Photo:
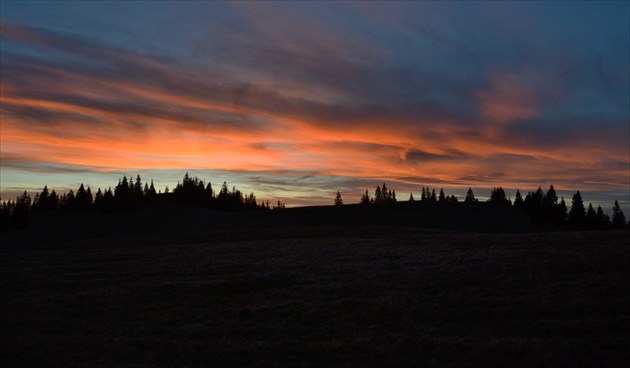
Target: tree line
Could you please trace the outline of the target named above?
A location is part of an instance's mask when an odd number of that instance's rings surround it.
[[[518,188],[513,202],[502,187],[493,187],[487,202],[499,205],[512,206],[521,210],[530,216],[532,223],[537,224],[548,222],[565,228],[569,230],[596,230],[630,228],[630,221],[626,223],[626,219],[617,200],[614,201],[612,219],[606,214],[599,205],[596,210],[590,202],[586,209],[581,195],[578,190],[572,197],[571,209],[568,208],[563,197],[559,198],[553,184],[545,193],[541,187],[532,192],[528,192],[524,198]],[[377,185],[372,198],[367,188],[358,203],[365,205],[380,203],[388,203],[397,202],[395,190],[387,188],[386,183],[381,186]],[[435,188],[421,187],[421,201],[458,202],[458,198],[454,195],[446,195],[441,187],[438,195]],[[475,196],[471,188],[469,188],[464,199],[463,203],[474,203],[479,201]],[[343,205],[343,200],[339,191],[335,195],[334,205]],[[412,192],[407,200],[411,202],[415,201]]]
[[[173,192],[173,197],[177,202],[226,211],[268,210],[281,209],[285,208],[284,203],[278,200],[276,204],[272,206],[268,200],[258,203],[253,192],[249,194],[244,194],[233,186],[230,191],[226,182],[223,183],[218,193],[215,192],[210,182],[204,183],[204,181],[196,177],[191,177],[187,172],[181,183],[178,183]]]
[[[285,204],[279,201],[272,207],[268,201],[257,204],[255,194],[245,195],[234,187],[230,191],[225,181],[218,194],[214,192],[210,183],[206,184],[196,177],[191,177],[186,173],[181,183],[179,182],[171,194],[167,186],[163,194],[156,191],[153,180],[149,182],[143,182],[139,174],[135,178],[123,176],[115,187],[104,190],[98,189],[94,195],[91,188],[81,183],[76,192],[71,189],[67,193],[57,194],[54,189],[49,191],[47,184],[40,193],[36,193],[33,198],[25,191],[14,200],[2,201],[0,205],[0,231],[6,231],[20,228],[28,225],[30,213],[47,212],[77,212],[89,210],[102,214],[133,210],[153,204],[158,200],[158,196],[171,199],[176,202],[200,206],[223,211],[237,211],[281,209],[285,208]]]
[[[186,204],[224,211],[274,210],[286,208],[280,200],[272,206],[269,201],[258,203],[254,193],[245,194],[224,182],[217,194],[214,190],[212,184],[191,176],[186,172],[181,183],[179,181],[171,194],[167,186],[163,194],[156,191],[153,181],[143,182],[139,174],[135,178],[123,176],[115,187],[104,190],[98,189],[94,195],[91,188],[81,183],[76,193],[72,190],[60,195],[46,186],[32,198],[26,191],[14,200],[0,202],[0,232],[27,226],[30,213],[53,211],[62,212],[75,212],[91,210],[101,214],[124,211],[129,211],[155,203],[159,197]],[[599,205],[596,210],[591,203],[586,207],[578,190],[574,195],[569,210],[563,197],[559,198],[553,185],[545,192],[539,186],[537,190],[527,193],[524,198],[518,188],[513,202],[502,187],[493,188],[487,201],[499,205],[513,206],[528,214],[535,225],[547,222],[572,230],[592,230],[630,227],[617,200],[615,201],[611,219]],[[372,197],[367,189],[358,202],[365,205],[393,203],[397,202],[396,191],[384,184],[377,186]],[[447,195],[441,187],[438,194],[435,188],[422,187],[420,201],[459,202],[455,195]],[[465,203],[479,202],[470,187],[463,201]],[[338,206],[343,205],[341,194],[337,192],[333,203]],[[409,197],[409,201],[415,201],[412,192]]]

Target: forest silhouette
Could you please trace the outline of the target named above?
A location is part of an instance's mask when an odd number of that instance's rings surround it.
[[[49,212],[54,213],[92,211],[102,215],[127,212],[154,205],[157,201],[168,201],[220,211],[264,211],[285,209],[285,204],[279,200],[272,206],[269,200],[258,202],[254,193],[245,194],[233,186],[231,190],[224,181],[217,194],[210,181],[205,182],[197,177],[191,177],[187,171],[183,178],[172,191],[165,187],[164,193],[156,191],[153,180],[144,183],[139,174],[135,178],[123,176],[114,188],[103,190],[99,187],[94,195],[90,187],[81,183],[75,194],[73,190],[58,195],[55,190],[49,190],[47,185],[32,198],[26,191],[14,200],[3,201],[0,205],[0,231],[8,231],[26,227],[29,222],[29,215],[33,213]],[[513,207],[528,215],[533,225],[551,224],[561,229],[572,230],[598,230],[630,228],[629,224],[616,199],[612,208],[612,219],[607,215],[599,205],[596,210],[590,202],[586,208],[579,190],[574,194],[569,209],[563,197],[559,198],[552,184],[545,193],[540,186],[534,192],[528,192],[524,198],[518,188],[513,202],[502,187],[493,188],[487,201],[488,205]],[[433,188],[422,186],[419,202],[458,203],[465,206],[480,202],[470,187],[462,202],[454,195],[447,195],[441,187],[439,193]],[[362,205],[379,206],[397,204],[396,191],[385,184],[377,185],[371,197],[368,188],[357,202]],[[334,206],[343,206],[344,202],[341,193],[337,191],[333,202]],[[407,202],[416,202],[411,192]],[[450,211],[456,211],[458,207],[452,207]]]

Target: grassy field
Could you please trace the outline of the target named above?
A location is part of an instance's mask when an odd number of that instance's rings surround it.
[[[169,221],[171,228],[150,234],[123,228],[131,220],[97,217],[102,223],[122,221],[99,236],[76,227],[77,234],[63,238],[64,231],[72,232],[74,227],[36,218],[31,229],[2,235],[0,278],[2,290],[2,349],[0,360],[2,367],[31,366],[135,366],[267,366],[271,367],[322,366],[356,366],[621,367],[630,363],[630,251],[628,231],[487,234],[456,232],[397,226],[308,226],[296,224],[253,230],[206,226],[185,217]],[[48,232],[52,241],[42,246],[28,246]],[[213,225],[225,215],[211,215]],[[139,221],[155,222],[129,215]]]

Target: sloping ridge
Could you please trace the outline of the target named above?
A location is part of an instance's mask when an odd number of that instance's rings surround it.
[[[164,201],[153,206],[130,212],[99,215],[93,212],[32,214],[30,225],[26,228],[0,235],[3,249],[31,249],[65,246],[76,247],[127,246],[137,244],[148,244],[183,243],[284,238],[340,236],[353,236],[374,237],[386,235],[391,236],[408,231],[434,231],[492,233],[522,233],[561,230],[549,224],[532,225],[529,216],[512,207],[487,203],[404,202],[366,205],[320,206],[293,208],[269,211],[237,212],[221,212]]]

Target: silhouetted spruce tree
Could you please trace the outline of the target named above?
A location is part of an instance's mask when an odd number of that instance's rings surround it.
[[[543,206],[544,194],[540,186],[535,192],[529,192],[526,196],[523,202],[523,209],[525,213],[529,214],[531,218],[531,222],[534,224],[540,224],[544,221],[543,210]]]
[[[132,176],[131,175],[128,181],[128,184],[130,196],[131,201],[134,194],[135,190],[135,185],[134,180]]]
[[[598,228],[596,212],[592,204],[593,203],[589,203],[586,213],[585,220],[585,229],[589,230],[593,230]]]
[[[542,207],[542,216],[544,220],[554,223],[557,217],[556,213],[558,204],[558,198],[554,187],[555,186],[551,185],[543,198]]]
[[[95,195],[93,205],[94,210],[98,213],[102,213],[104,204],[104,196],[100,188],[99,187]]]
[[[49,199],[50,195],[47,186],[45,186],[40,194],[35,196],[32,206],[32,211],[35,212],[41,211],[45,211],[49,209]]]
[[[0,232],[3,232],[11,230],[11,221],[13,209],[14,206],[12,201],[0,201]]]
[[[375,203],[382,203],[386,202],[391,201],[392,195],[391,191],[387,187],[385,182],[382,187],[377,186],[374,199]]]
[[[115,208],[115,197],[110,187],[109,189],[104,192],[103,199],[103,205],[101,211],[101,213],[107,213],[112,212]]]
[[[219,209],[225,209],[227,208],[229,199],[228,198],[229,193],[227,184],[228,183],[224,182],[218,194],[216,200],[218,210]]]
[[[553,185],[550,185],[550,186],[544,197],[544,201],[547,203],[552,206],[557,204],[558,203],[558,199],[557,194]]]
[[[153,179],[152,179],[150,184],[149,189],[146,196],[147,200],[147,202],[151,203],[156,201],[157,197],[157,193],[156,190],[154,186]]]
[[[567,217],[567,208],[566,203],[563,197],[561,197],[560,203],[555,207],[555,211],[553,223],[558,224],[556,225],[564,226],[566,225]]]
[[[59,198],[57,194],[54,189],[53,189],[50,194],[47,202],[47,210],[57,210],[58,208]]]
[[[334,203],[336,206],[340,206],[343,205],[343,200],[339,191],[338,191],[335,198]]]
[[[490,197],[488,201],[492,203],[510,205],[509,199],[508,199],[504,190],[502,187],[495,187],[491,192]]]
[[[513,205],[516,208],[522,208],[523,206],[523,199],[519,189],[518,188],[515,197],[515,199]]]
[[[205,192],[205,186],[203,182],[196,177],[190,177],[187,171],[181,183],[178,183],[173,192],[173,196],[178,202],[202,206],[207,204]],[[225,192],[225,197],[220,206],[227,206],[228,201],[228,191],[226,185]]]
[[[370,204],[370,198],[369,193],[367,187],[366,190],[364,194],[362,196],[360,202],[362,204]]]
[[[383,196],[382,191],[379,185],[377,185],[377,187],[375,191],[374,200],[377,203],[379,203],[383,201]]]
[[[599,204],[596,212],[597,228],[598,229],[602,230],[609,229],[610,227],[610,219],[608,215],[603,212],[603,210]]]
[[[254,210],[258,208],[257,201],[256,203],[256,198],[253,192],[252,193],[244,198],[244,205],[245,209],[250,210]]]
[[[69,190],[69,192],[64,194],[61,201],[61,206],[60,206],[62,211],[71,211],[74,209],[75,205],[75,196],[73,190]]]
[[[449,201],[453,203],[454,203],[458,202],[458,198],[454,195],[451,195]]]
[[[414,198],[412,193],[410,193],[409,201],[412,202],[414,201]]]
[[[433,201],[437,201],[437,195],[435,189],[436,188],[433,188],[431,193],[430,200]]]
[[[29,194],[24,190],[23,194],[18,197],[15,202],[15,206],[13,208],[11,216],[11,228],[20,228],[28,225],[29,221],[29,214],[31,206],[31,198]]]
[[[464,202],[469,203],[475,202],[477,201],[471,188],[469,188],[466,195],[465,200]]]
[[[421,201],[427,200],[427,196],[428,198],[425,187],[422,187],[421,194]]]
[[[92,208],[93,204],[93,195],[91,191],[91,188],[88,186],[86,190],[86,200],[87,208]]]
[[[114,189],[114,198],[115,208],[119,210],[129,210],[130,206],[131,189],[130,188],[128,179],[123,175],[123,179],[119,181],[118,185]]]
[[[204,191],[204,197],[209,207],[212,207],[212,203],[214,199],[215,195],[214,191],[210,182],[208,182]]]
[[[77,191],[72,209],[75,211],[80,211],[84,210],[88,208],[88,204],[87,193],[83,184],[84,183],[81,183],[79,188]]]
[[[571,230],[580,230],[584,229],[585,223],[585,210],[581,195],[578,190],[573,196],[571,209],[569,213],[567,227]]]
[[[132,188],[132,207],[138,207],[142,205],[144,201],[144,194],[142,182],[141,178],[139,174],[137,174],[137,176]]]
[[[621,229],[626,227],[626,221],[625,217],[617,200],[615,200],[613,208],[612,223],[612,228],[615,229]]]
[[[446,200],[446,198],[443,190],[441,187],[439,194],[439,201],[441,202],[445,202]]]

